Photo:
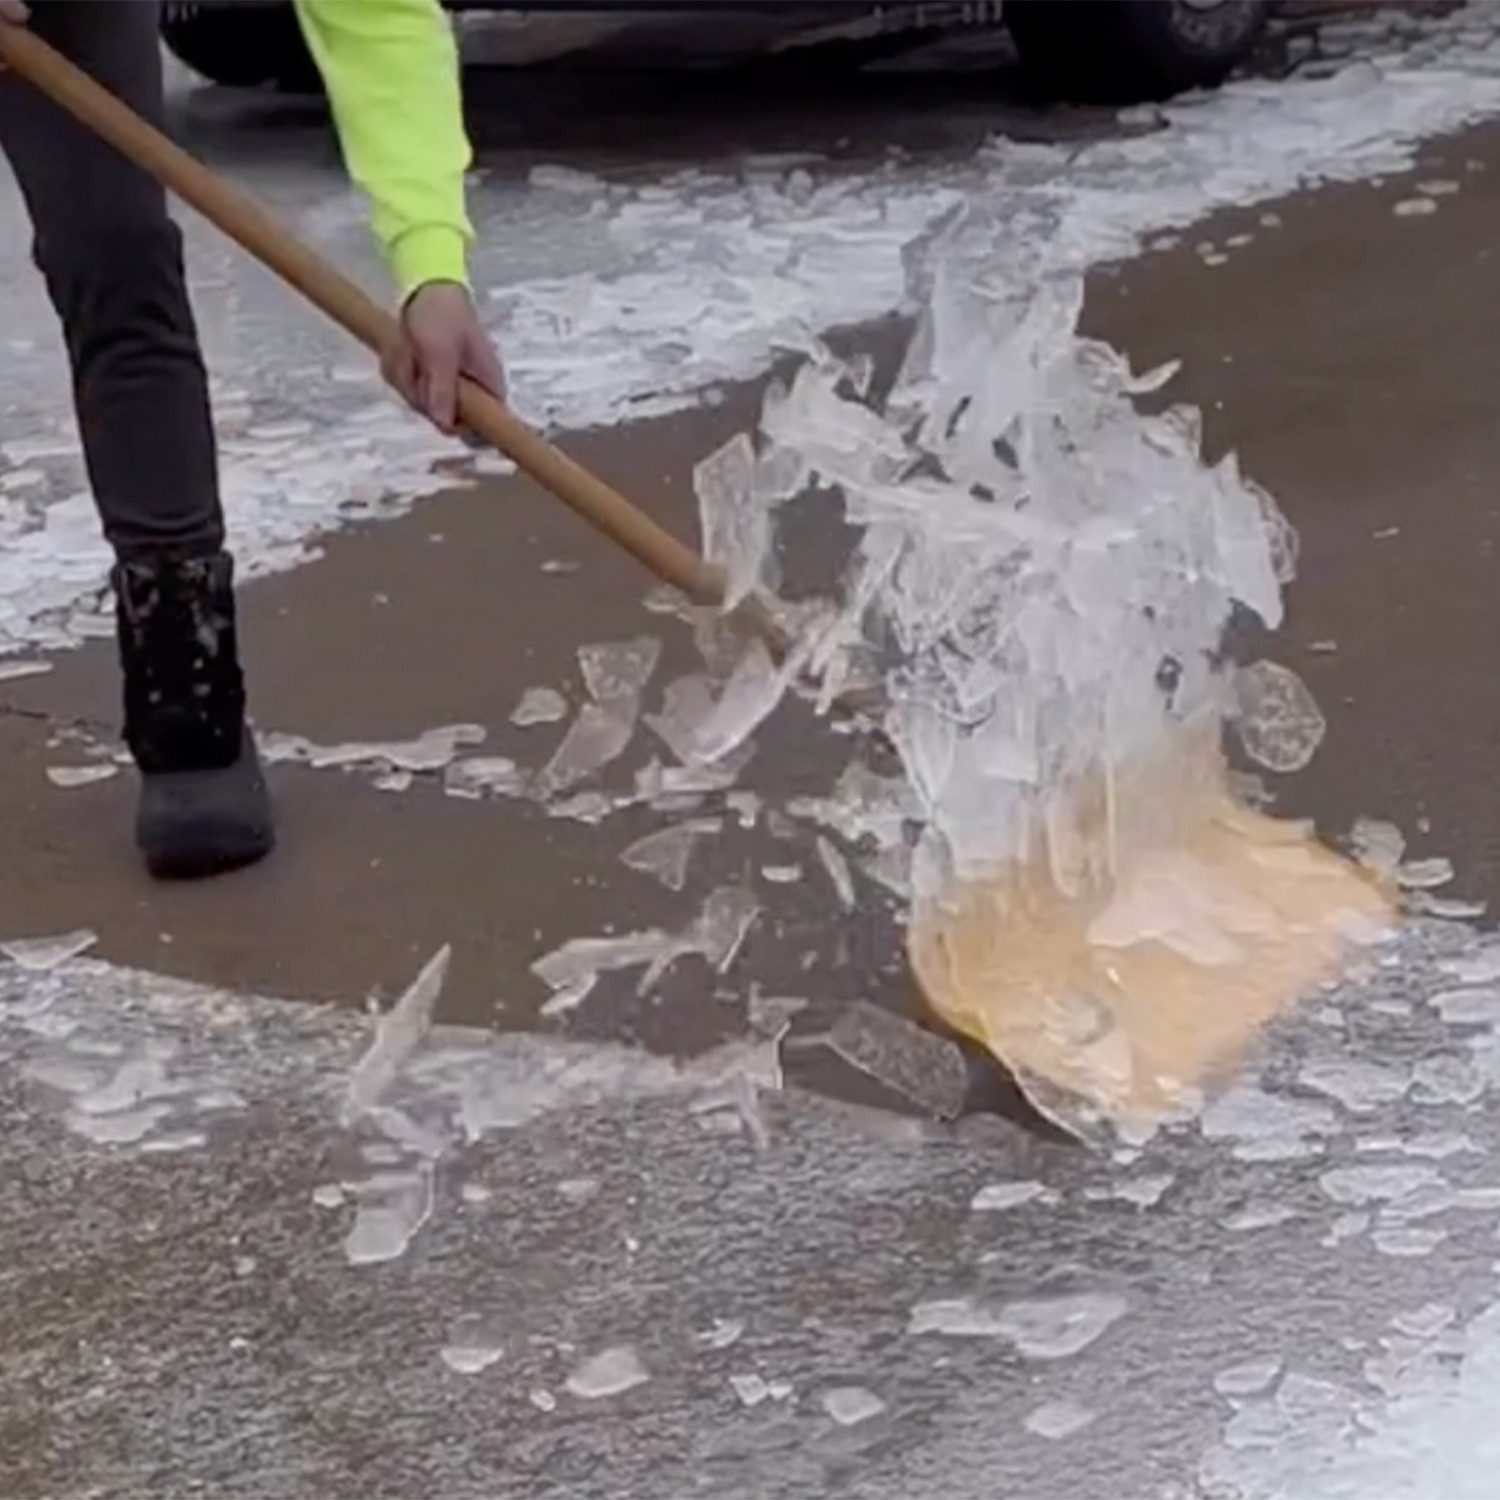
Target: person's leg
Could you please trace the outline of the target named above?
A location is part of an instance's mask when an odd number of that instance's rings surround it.
[[[33,222],[35,257],[63,326],[88,470],[106,535],[114,547],[127,739],[145,778],[137,833],[151,868],[161,874],[206,874],[258,857],[271,846],[269,803],[243,719],[244,695],[236,648],[231,559],[224,552],[214,444],[204,368],[185,283],[180,232],[168,214],[163,189],[22,80],[0,73],[0,143],[12,164]],[[157,5],[151,0],[34,0],[31,27],[155,124],[163,115]]]
[[[107,537],[122,557],[169,548],[189,555],[214,552],[222,545],[223,533],[206,378],[183,272],[181,232],[168,214],[164,189],[47,98],[17,78],[0,78],[0,136],[33,219],[35,257],[63,326],[74,378],[77,411],[89,473]],[[162,123],[162,86],[156,4],[144,0],[37,0],[30,27],[153,123]]]

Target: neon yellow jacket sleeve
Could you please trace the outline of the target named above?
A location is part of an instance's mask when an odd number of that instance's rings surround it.
[[[465,206],[464,175],[473,158],[463,122],[458,55],[452,29],[437,0],[295,0],[302,29],[327,88],[348,171],[372,202],[372,226],[403,297],[429,281],[467,282],[467,251],[474,235]]]

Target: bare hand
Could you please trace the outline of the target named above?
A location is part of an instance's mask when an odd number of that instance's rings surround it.
[[[0,0],[0,22],[7,22],[18,25],[23,25],[29,20],[30,12],[28,6],[21,0]]]
[[[480,321],[467,287],[452,282],[432,282],[421,287],[408,299],[401,316],[401,337],[382,356],[382,372],[389,383],[419,412],[445,433],[454,434],[458,429],[457,402],[459,378],[466,375],[502,400],[505,394],[505,381],[499,355]]]

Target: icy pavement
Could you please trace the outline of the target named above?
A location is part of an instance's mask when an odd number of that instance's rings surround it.
[[[1494,958],[1463,928],[1417,928],[1279,1035],[1235,1106],[1102,1155],[1036,1143],[997,1121],[943,1129],[837,1107],[794,1092],[765,1094],[769,1139],[727,1136],[695,1105],[710,1069],[632,1062],[620,1048],[438,1030],[403,1057],[379,1106],[345,1129],[338,1111],[370,1032],[355,1016],[170,984],[75,958],[41,978],[0,969],[0,1078],[9,1166],[1,1190],[6,1495],[145,1494],[168,1472],[177,1488],[268,1499],[430,1490],[450,1500],[523,1492],[535,1496],[804,1495],[987,1497],[999,1484],[1030,1499],[1281,1500],[1487,1496],[1500,1300],[1495,1261],[1500,1040],[1493,1023],[1445,1022],[1429,1000]],[[1405,1085],[1344,1105],[1321,1082],[1328,1057],[1389,1072]],[[375,1202],[402,1232],[399,1249],[362,1254],[361,1226]],[[1438,1064],[1472,1069],[1477,1092],[1424,1094],[1417,1081]],[[1041,1186],[999,1199],[999,1177]]]
[[[1410,930],[1352,983],[1314,998],[1197,1118],[1095,1154],[1044,1143],[995,1120],[945,1128],[833,1104],[787,1083],[815,1052],[868,1061],[884,1034],[829,1025],[831,999],[894,997],[888,964],[912,797],[833,737],[831,775],[809,768],[791,711],[727,766],[664,763],[695,700],[676,620],[644,621],[630,586],[575,580],[562,547],[496,548],[516,533],[459,524],[521,495],[504,485],[431,503],[434,536],[408,517],[331,540],[326,567],[261,584],[268,738],[293,840],[277,867],[220,887],[148,894],[126,862],[128,783],[93,730],[72,726],[92,671],[114,697],[105,650],[0,668],[17,703],[56,688],[52,707],[0,719],[10,784],[5,825],[40,856],[9,883],[0,935],[0,1340],[0,1492],[24,1500],[62,1494],[389,1495],[990,1497],[1000,1488],[1032,1500],[1425,1500],[1483,1493],[1495,1366],[1497,952],[1453,925]],[[1414,136],[1489,109],[1491,34],[1460,15],[1382,74],[1244,88],[1174,109],[1165,132],[1055,147],[998,143],[977,156],[610,171],[604,210],[578,227],[576,177],[482,183],[481,208],[515,255],[500,269],[525,399],[565,424],[698,399],[700,384],[759,369],[769,333],[809,348],[806,306],[853,319],[898,305],[903,244],[966,190],[1008,193],[1020,231],[1065,216],[1081,264],[1228,198],[1409,163]],[[283,561],[335,516],[399,510],[435,450],[374,402],[344,353],[290,318],[278,295],[227,259],[202,261],[219,365],[243,386],[229,421],[251,551]],[[26,527],[70,484],[51,395],[42,350],[14,350],[21,442],[4,471]],[[82,618],[26,612],[77,597],[96,563],[48,549],[88,531],[77,502],[16,550],[24,641],[72,641]],[[691,465],[751,417],[709,405],[642,444],[641,489],[686,513]],[[1417,237],[1489,202],[1461,157],[1374,204],[1383,230]],[[362,243],[357,211],[326,170],[240,164],[339,253]],[[1195,253],[1216,285],[1256,258],[1352,249],[1323,219],[1293,243],[1296,203]],[[1354,843],[1422,902],[1473,878],[1468,859],[1368,821]],[[1313,735],[1295,694],[1264,671],[1245,680],[1264,759],[1292,766]],[[430,1008],[447,942],[470,1018],[540,1035],[452,1029]],[[1326,564],[1294,605],[1340,591],[1399,617],[1396,595]],[[1282,272],[1250,314],[1279,341],[1309,285]],[[92,951],[235,981],[247,994],[183,985],[91,961]],[[588,360],[564,362],[527,319],[563,305]],[[1360,412],[1356,458],[1392,437],[1430,467],[1433,445]],[[306,358],[307,408],[288,412],[271,348]],[[675,319],[670,344],[638,340],[623,299]],[[1212,364],[1254,342],[1221,332],[1243,306],[1213,306]],[[855,276],[820,238],[839,224],[862,225]],[[1354,623],[1318,633],[1331,672],[1357,653]],[[558,1008],[540,1024],[522,986],[537,960]],[[524,603],[552,624],[534,659],[513,628]],[[1421,837],[1426,815],[1376,796],[1360,804]],[[1382,755],[1424,728],[1406,711],[1380,724]],[[1305,358],[1259,378],[1306,401]],[[1358,709],[1337,691],[1320,694],[1334,741]],[[1331,762],[1340,781],[1380,759],[1362,744]],[[910,1076],[911,1096],[947,1097],[943,1072]],[[1350,297],[1364,325],[1402,290]],[[1301,452],[1310,485],[1351,463]],[[722,317],[680,318],[710,281]],[[1421,540],[1371,516],[1392,555]],[[1483,597],[1451,591],[1483,638]],[[756,536],[725,529],[725,552],[752,557]],[[6,303],[45,333],[31,290]],[[362,1020],[365,991],[406,999]],[[338,996],[337,1011],[258,994]],[[628,465],[634,432],[598,449]],[[556,265],[561,221],[578,265]],[[1439,210],[1394,217],[1413,194]],[[1174,260],[1173,302],[1194,291]]]

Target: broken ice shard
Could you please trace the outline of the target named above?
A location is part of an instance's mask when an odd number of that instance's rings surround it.
[[[968,1070],[962,1052],[954,1043],[870,1002],[860,1001],[847,1006],[833,1024],[826,1039],[828,1047],[847,1062],[936,1118],[953,1120],[961,1112],[968,1087]]]
[[[503,1355],[503,1344],[485,1324],[485,1320],[474,1315],[460,1319],[449,1340],[440,1351],[440,1356],[446,1366],[458,1373],[468,1375],[482,1372],[498,1361]]]
[[[483,756],[456,759],[446,769],[444,775],[444,790],[451,795],[476,799],[488,794],[518,797],[525,795],[527,788],[526,776],[511,759],[501,756]]]
[[[852,876],[848,862],[843,855],[825,836],[819,835],[816,844],[819,858],[841,904],[846,911],[854,909],[856,897]]]
[[[1128,1311],[1128,1303],[1118,1295],[1103,1293],[1086,1293],[1017,1301],[997,1306],[976,1302],[968,1298],[919,1304],[910,1315],[909,1330],[912,1334],[937,1333],[953,1337],[1000,1337],[1008,1340],[1026,1357],[1049,1360],[1074,1356],[1093,1343]]]
[[[97,936],[92,930],[79,929],[74,931],[54,936],[12,939],[0,942],[0,952],[21,968],[33,972],[47,972],[84,953],[97,942]]]
[[[540,774],[539,785],[544,795],[558,793],[597,773],[620,756],[631,741],[639,714],[640,696],[655,669],[660,653],[660,641],[644,637],[624,642],[595,644],[579,648],[579,660],[585,683],[593,702],[583,705],[558,748]]]
[[[991,1212],[1004,1211],[1052,1196],[1046,1185],[1038,1181],[1012,1181],[987,1185],[976,1192],[970,1206],[973,1212]]]
[[[722,827],[721,819],[703,818],[688,821],[646,836],[628,847],[621,855],[621,861],[629,868],[651,875],[669,890],[676,892],[683,890],[692,850],[699,839],[717,833]]]
[[[87,765],[49,766],[46,773],[49,782],[62,789],[74,789],[100,782],[112,778],[118,773],[119,767],[112,762],[106,761]]]
[[[629,641],[588,645],[579,648],[580,667],[589,693],[598,704],[637,702],[653,673],[661,653],[661,641],[651,637],[640,637]]]
[[[373,1264],[399,1258],[431,1214],[433,1202],[433,1167],[424,1161],[416,1170],[380,1172],[351,1188],[356,1200],[356,1218],[344,1242],[345,1256],[351,1264]]]
[[[526,690],[511,715],[510,722],[518,728],[557,722],[566,717],[568,709],[567,701],[562,694],[553,689],[545,687],[533,687]]]
[[[566,1379],[565,1388],[578,1400],[597,1400],[616,1396],[647,1382],[650,1378],[649,1373],[633,1349],[626,1347],[616,1347],[604,1351],[588,1360]]]
[[[886,1403],[871,1391],[861,1387],[843,1386],[831,1388],[823,1392],[820,1399],[825,1412],[838,1426],[849,1427],[856,1426],[872,1419],[886,1410]]]
[[[619,757],[629,744],[635,725],[635,713],[627,707],[589,703],[582,707],[561,743],[540,774],[538,785],[548,793],[562,792],[601,770]]]
[[[379,1100],[430,1027],[435,1004],[445,980],[451,956],[451,946],[445,945],[431,958],[408,989],[377,1022],[371,1045],[353,1070],[340,1116],[346,1127],[370,1110]]]
[[[1246,754],[1255,762],[1274,772],[1289,773],[1301,770],[1310,763],[1326,732],[1326,721],[1306,685],[1294,672],[1278,664],[1263,660],[1241,669],[1235,676],[1235,727]]]
[[[740,433],[694,468],[693,483],[698,498],[703,555],[708,561],[722,569],[725,579],[724,608],[732,609],[761,584],[770,548],[770,514],[756,492],[756,454],[748,436]]]

